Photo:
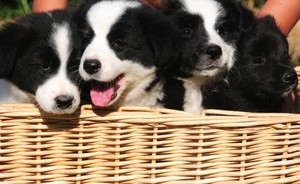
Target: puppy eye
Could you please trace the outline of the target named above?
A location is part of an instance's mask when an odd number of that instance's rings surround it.
[[[183,31],[183,36],[187,38],[190,38],[191,37],[193,32],[191,28],[185,28]]]
[[[223,26],[221,26],[217,28],[217,33],[221,36],[225,36],[226,34],[227,29]]]
[[[119,52],[124,50],[127,44],[123,41],[121,40],[117,40],[112,43],[112,47],[117,51]]]
[[[82,39],[82,43],[85,45],[89,44],[91,42],[93,35],[92,33],[88,33],[90,34],[85,34]]]
[[[235,29],[236,29],[234,24],[232,23],[234,22],[228,21],[224,21],[220,23],[216,30],[218,34],[222,37],[226,36],[228,34],[226,33],[231,33],[235,31]]]
[[[90,41],[91,40],[91,36],[89,35],[85,35],[82,40],[82,42],[88,44]]]
[[[260,65],[265,63],[265,59],[261,57],[258,57],[254,59],[253,62],[255,64]]]
[[[82,41],[83,45],[85,45],[89,44],[94,36],[94,32],[89,26],[87,29],[83,31],[81,30],[79,30],[79,31],[82,36]]]
[[[45,72],[49,72],[51,69],[51,65],[46,63],[45,63],[41,65],[42,70]]]

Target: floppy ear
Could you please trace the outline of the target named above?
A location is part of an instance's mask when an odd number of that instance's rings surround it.
[[[15,62],[17,58],[21,53],[20,51],[24,48],[26,48],[26,43],[28,43],[29,37],[29,28],[23,25],[21,25],[14,23],[8,23],[4,25],[0,31],[0,78],[8,78],[13,68]]]
[[[270,27],[274,30],[280,30],[273,16],[268,15],[257,19],[257,21],[260,26],[261,23],[261,25]]]
[[[179,57],[178,55],[179,53],[179,46],[178,39],[175,37],[170,36],[162,37],[159,36],[154,39],[151,39],[152,44],[152,49],[154,53],[155,57],[155,65],[158,69],[159,71],[164,72],[171,69],[171,68],[175,67],[176,64]]]
[[[245,32],[252,28],[256,23],[256,18],[253,12],[247,8],[240,2],[239,2],[237,6],[237,12],[239,20],[239,29],[243,32]]]
[[[168,68],[172,67],[172,63],[176,62],[178,55],[180,47],[181,39],[182,39],[180,33],[177,29],[170,17],[155,11],[150,11],[146,16],[146,13],[141,15],[142,21],[141,21],[143,32],[148,34],[144,34],[147,41],[154,56],[154,64],[159,70],[164,71]]]

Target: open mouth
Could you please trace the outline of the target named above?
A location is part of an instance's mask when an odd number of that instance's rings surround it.
[[[97,80],[92,81],[92,87],[90,93],[91,99],[94,105],[102,107],[108,106],[117,96],[117,92],[120,87],[124,77],[124,75],[122,74],[120,75],[111,81],[105,82],[95,81]]]

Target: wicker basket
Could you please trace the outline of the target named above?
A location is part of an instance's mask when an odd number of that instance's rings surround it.
[[[123,107],[116,111],[106,111],[95,109],[91,106],[84,106],[76,115],[56,116],[51,116],[42,113],[32,105],[28,104],[0,105],[0,183],[10,184],[27,183],[80,183],[147,184],[206,184],[210,183],[231,184],[260,184],[277,184],[300,183],[300,114],[270,113],[254,113],[211,110],[205,110],[200,116],[179,111],[158,108],[136,107]]]
[[[208,110],[201,115],[194,115],[177,111],[163,109],[132,107],[122,108],[117,111],[100,111],[84,105],[77,117],[72,116],[54,117],[40,114],[39,110],[31,105],[0,106],[0,181],[7,183],[105,183],[171,183],[180,183],[184,184],[195,183],[271,183],[300,183],[300,114],[258,114],[239,112]]]

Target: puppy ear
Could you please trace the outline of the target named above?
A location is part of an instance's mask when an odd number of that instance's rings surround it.
[[[155,65],[160,72],[164,72],[172,69],[176,64],[179,57],[178,58],[179,48],[178,43],[175,42],[176,38],[173,37],[171,43],[170,40],[168,38],[164,39],[165,38],[160,38],[159,41],[156,37],[156,40],[152,40],[152,49],[155,55]]]
[[[245,32],[252,28],[256,23],[256,18],[253,12],[247,8],[240,2],[237,5],[237,15],[239,19],[239,29],[243,32]]]
[[[29,37],[29,29],[27,26],[21,25],[14,23],[8,23],[4,25],[0,31],[0,78],[8,78],[13,68],[15,62],[17,58],[21,53],[22,49],[26,48],[26,43],[28,43]]]
[[[257,24],[260,25],[270,27],[274,29],[272,30],[279,30],[279,28],[273,16],[267,15],[269,16],[265,16],[257,19]]]
[[[145,32],[148,34],[144,34],[147,42],[148,43],[153,54],[154,64],[159,70],[164,71],[168,69],[166,68],[172,67],[172,63],[174,63],[178,57],[179,50],[182,37],[170,17],[155,11],[150,11],[148,16],[143,16],[142,25],[143,32]]]

